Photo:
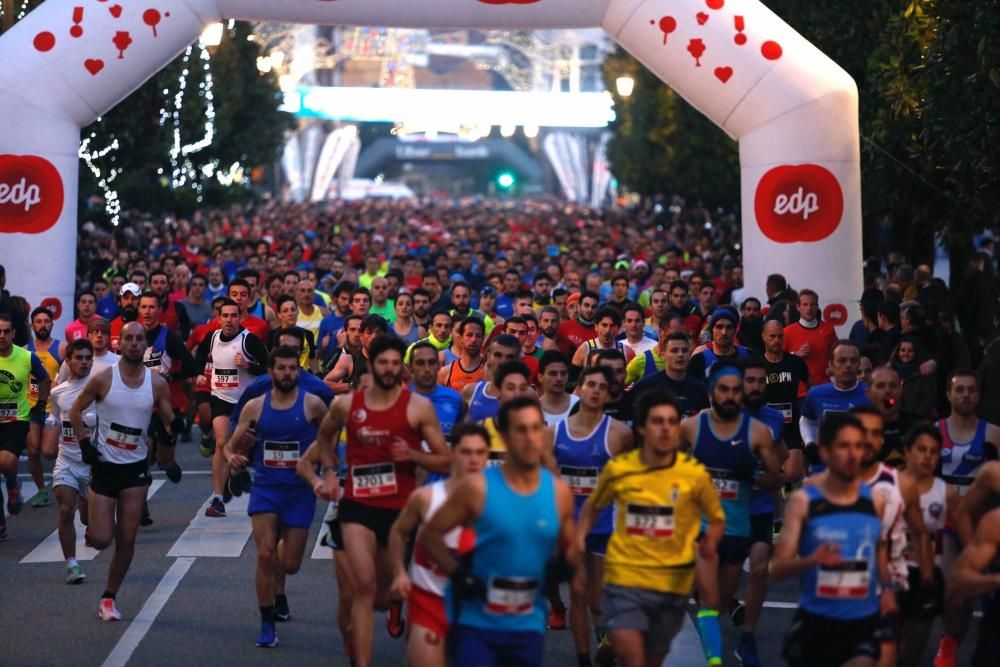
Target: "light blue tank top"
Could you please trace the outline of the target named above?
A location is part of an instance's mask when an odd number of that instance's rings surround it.
[[[488,418],[497,416],[500,406],[499,397],[492,397],[485,394],[486,381],[479,381],[475,386],[473,394],[470,400],[468,413],[466,419],[471,422],[481,422]]]

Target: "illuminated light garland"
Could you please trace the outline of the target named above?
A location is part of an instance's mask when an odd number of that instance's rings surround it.
[[[102,175],[101,169],[95,164],[95,160],[99,160],[119,149],[119,143],[117,138],[113,138],[110,144],[102,149],[94,151],[89,150],[92,140],[96,138],[96,132],[92,132],[89,137],[85,138],[80,144],[79,155],[95,178],[98,179],[97,184],[104,191],[105,211],[110,217],[111,223],[116,227],[120,221],[121,205],[117,191],[110,186],[122,172],[122,169],[109,168],[106,176]],[[110,159],[114,161],[113,154]],[[100,117],[97,122],[101,122]]]
[[[182,187],[190,181],[193,189],[200,193],[202,189],[198,181],[198,174],[192,162],[188,157],[209,147],[214,142],[215,126],[214,87],[210,63],[210,54],[207,48],[200,46],[200,58],[205,76],[199,86],[199,90],[205,101],[205,132],[203,137],[196,142],[183,146],[181,142],[181,112],[190,71],[188,67],[194,46],[187,47],[182,61],[184,68],[179,76],[177,90],[173,100],[173,109],[169,114],[169,119],[172,123],[173,135],[173,144],[169,153],[172,171],[171,186],[176,189]],[[166,125],[168,118],[168,112],[166,108],[161,108],[160,121],[161,126]],[[170,94],[165,88],[165,96]],[[199,193],[198,202],[202,200]]]

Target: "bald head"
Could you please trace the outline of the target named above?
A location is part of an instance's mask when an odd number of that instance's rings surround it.
[[[773,355],[781,355],[783,348],[783,334],[784,324],[779,320],[772,319],[765,321],[762,332],[762,336],[766,352]]]
[[[119,341],[120,351],[122,357],[124,361],[130,364],[141,364],[143,361],[143,356],[147,345],[145,328],[140,322],[134,321],[123,325],[120,331]]]

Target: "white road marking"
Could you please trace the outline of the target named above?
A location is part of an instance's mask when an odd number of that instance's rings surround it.
[[[64,560],[58,536],[58,529],[46,537],[39,545],[20,561],[20,563],[37,563],[60,562]],[[75,522],[77,539],[76,550],[78,561],[91,561],[102,552],[85,546],[84,537],[85,530],[78,513],[75,517]],[[161,479],[154,479],[147,493],[147,499],[153,496],[165,482]]]
[[[323,541],[329,530],[327,523],[322,523],[318,536],[311,554],[311,559],[316,560],[332,560],[332,549],[329,547],[324,545]]]
[[[661,665],[702,665],[706,663],[698,632],[689,614],[685,612],[683,626],[671,643],[670,652]]]
[[[30,506],[30,500],[37,492],[37,486],[31,481],[21,481],[21,497],[23,501],[23,505],[21,511],[22,516],[25,512],[29,512],[35,509]],[[7,504],[9,501],[9,493],[6,488],[5,481],[0,480],[0,484],[3,484],[3,511],[5,517],[11,516],[7,509]],[[55,501],[54,496],[50,493],[53,504]]]
[[[194,562],[195,558],[178,558],[168,570],[162,579],[102,665],[102,667],[124,667],[127,663],[144,637],[152,626],[156,618]]]
[[[246,514],[249,501],[249,493],[238,498],[234,498],[226,505],[227,517],[205,517],[204,512],[210,501],[211,497],[200,507],[194,518],[173,545],[167,555],[169,557],[224,557],[239,558],[252,531],[250,517]]]

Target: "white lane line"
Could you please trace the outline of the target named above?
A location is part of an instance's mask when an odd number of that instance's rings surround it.
[[[698,632],[689,613],[683,613],[684,621],[681,629],[671,643],[670,652],[661,665],[705,665],[705,658]]]
[[[29,502],[33,496],[37,493],[37,486],[31,481],[21,481],[21,496],[23,503],[21,513],[29,512],[33,510]],[[0,484],[4,484],[3,489],[3,499],[4,497],[3,508],[4,516],[9,518],[10,514],[7,509],[7,504],[9,501],[9,493],[3,480],[0,480]],[[54,496],[50,492],[50,497],[53,503],[55,502]]]
[[[200,507],[194,518],[173,545],[167,555],[169,557],[225,557],[236,558],[240,557],[252,530],[250,517],[246,514],[250,495],[245,494],[238,498],[234,498],[226,505],[227,517],[206,517],[204,513],[212,496]]]
[[[311,556],[311,560],[332,560],[332,549],[329,547],[324,545],[323,541],[329,530],[328,526],[324,523],[323,523],[312,551]]]
[[[19,563],[37,563],[60,562],[64,560],[58,536],[58,529],[49,535],[26,556]],[[78,513],[75,517],[76,535],[76,556],[78,561],[91,561],[102,552],[85,546],[84,537],[85,530]],[[152,482],[147,494],[147,499],[152,498],[155,493],[164,485],[165,481],[161,479],[157,479]]]
[[[140,611],[129,626],[101,667],[124,667],[127,663],[144,637],[152,626],[156,618],[195,560],[194,558],[178,558],[168,570]]]

